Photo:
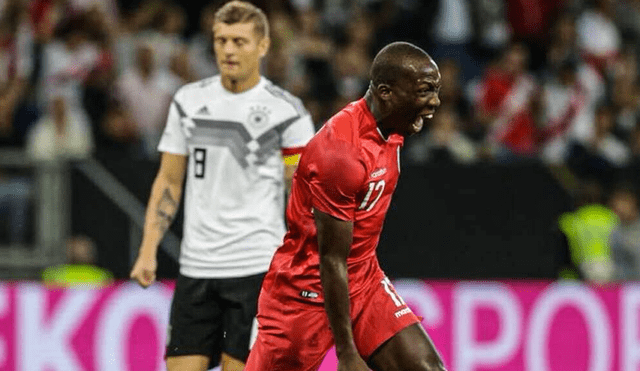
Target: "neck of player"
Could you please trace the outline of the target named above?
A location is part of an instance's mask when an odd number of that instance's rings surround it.
[[[389,136],[393,130],[393,129],[385,126],[385,116],[381,111],[379,102],[375,99],[374,95],[370,89],[368,89],[365,94],[364,98],[367,105],[375,120],[378,127],[386,140]]]
[[[221,81],[224,88],[229,91],[233,93],[241,93],[246,91],[256,86],[260,82],[261,76],[258,70],[254,72],[248,77],[243,79],[229,76],[221,75]]]

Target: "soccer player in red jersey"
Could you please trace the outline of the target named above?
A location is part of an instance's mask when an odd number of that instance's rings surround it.
[[[399,176],[399,151],[405,136],[420,132],[425,121],[431,118],[439,104],[440,75],[437,65],[425,51],[409,43],[397,42],[384,46],[372,63],[370,87],[363,98],[350,104],[331,118],[306,146],[294,177],[291,195],[287,210],[288,230],[282,246],[277,250],[263,283],[258,310],[259,333],[247,362],[245,371],[316,371],[328,350],[335,343],[339,364],[338,371],[392,370],[445,370],[442,361],[420,322],[397,293],[378,264],[376,249],[386,213]]]

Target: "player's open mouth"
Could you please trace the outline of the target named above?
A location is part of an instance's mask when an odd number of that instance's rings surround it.
[[[425,118],[422,116],[418,116],[418,117],[414,122],[412,125],[413,132],[416,133],[420,132],[422,129],[424,125]]]
[[[427,114],[421,115],[419,115],[412,125],[412,129],[413,129],[415,133],[420,132],[422,129],[426,120],[429,120],[433,118],[434,113],[432,112]]]

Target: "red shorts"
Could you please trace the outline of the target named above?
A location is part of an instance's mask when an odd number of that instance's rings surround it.
[[[259,326],[257,339],[252,348],[244,371],[309,371],[318,369],[326,353],[333,345],[333,338],[326,313],[322,307],[290,301],[284,302],[263,290],[259,301],[258,318]],[[377,348],[407,326],[420,322],[396,292],[388,279],[385,277],[351,299],[351,317],[355,344],[362,357],[367,360]]]

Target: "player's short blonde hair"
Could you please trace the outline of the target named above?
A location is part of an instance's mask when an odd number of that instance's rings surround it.
[[[214,24],[220,22],[227,24],[253,22],[255,26],[255,32],[261,37],[269,36],[269,27],[267,17],[261,9],[250,3],[245,1],[233,0],[225,4],[215,13]]]

